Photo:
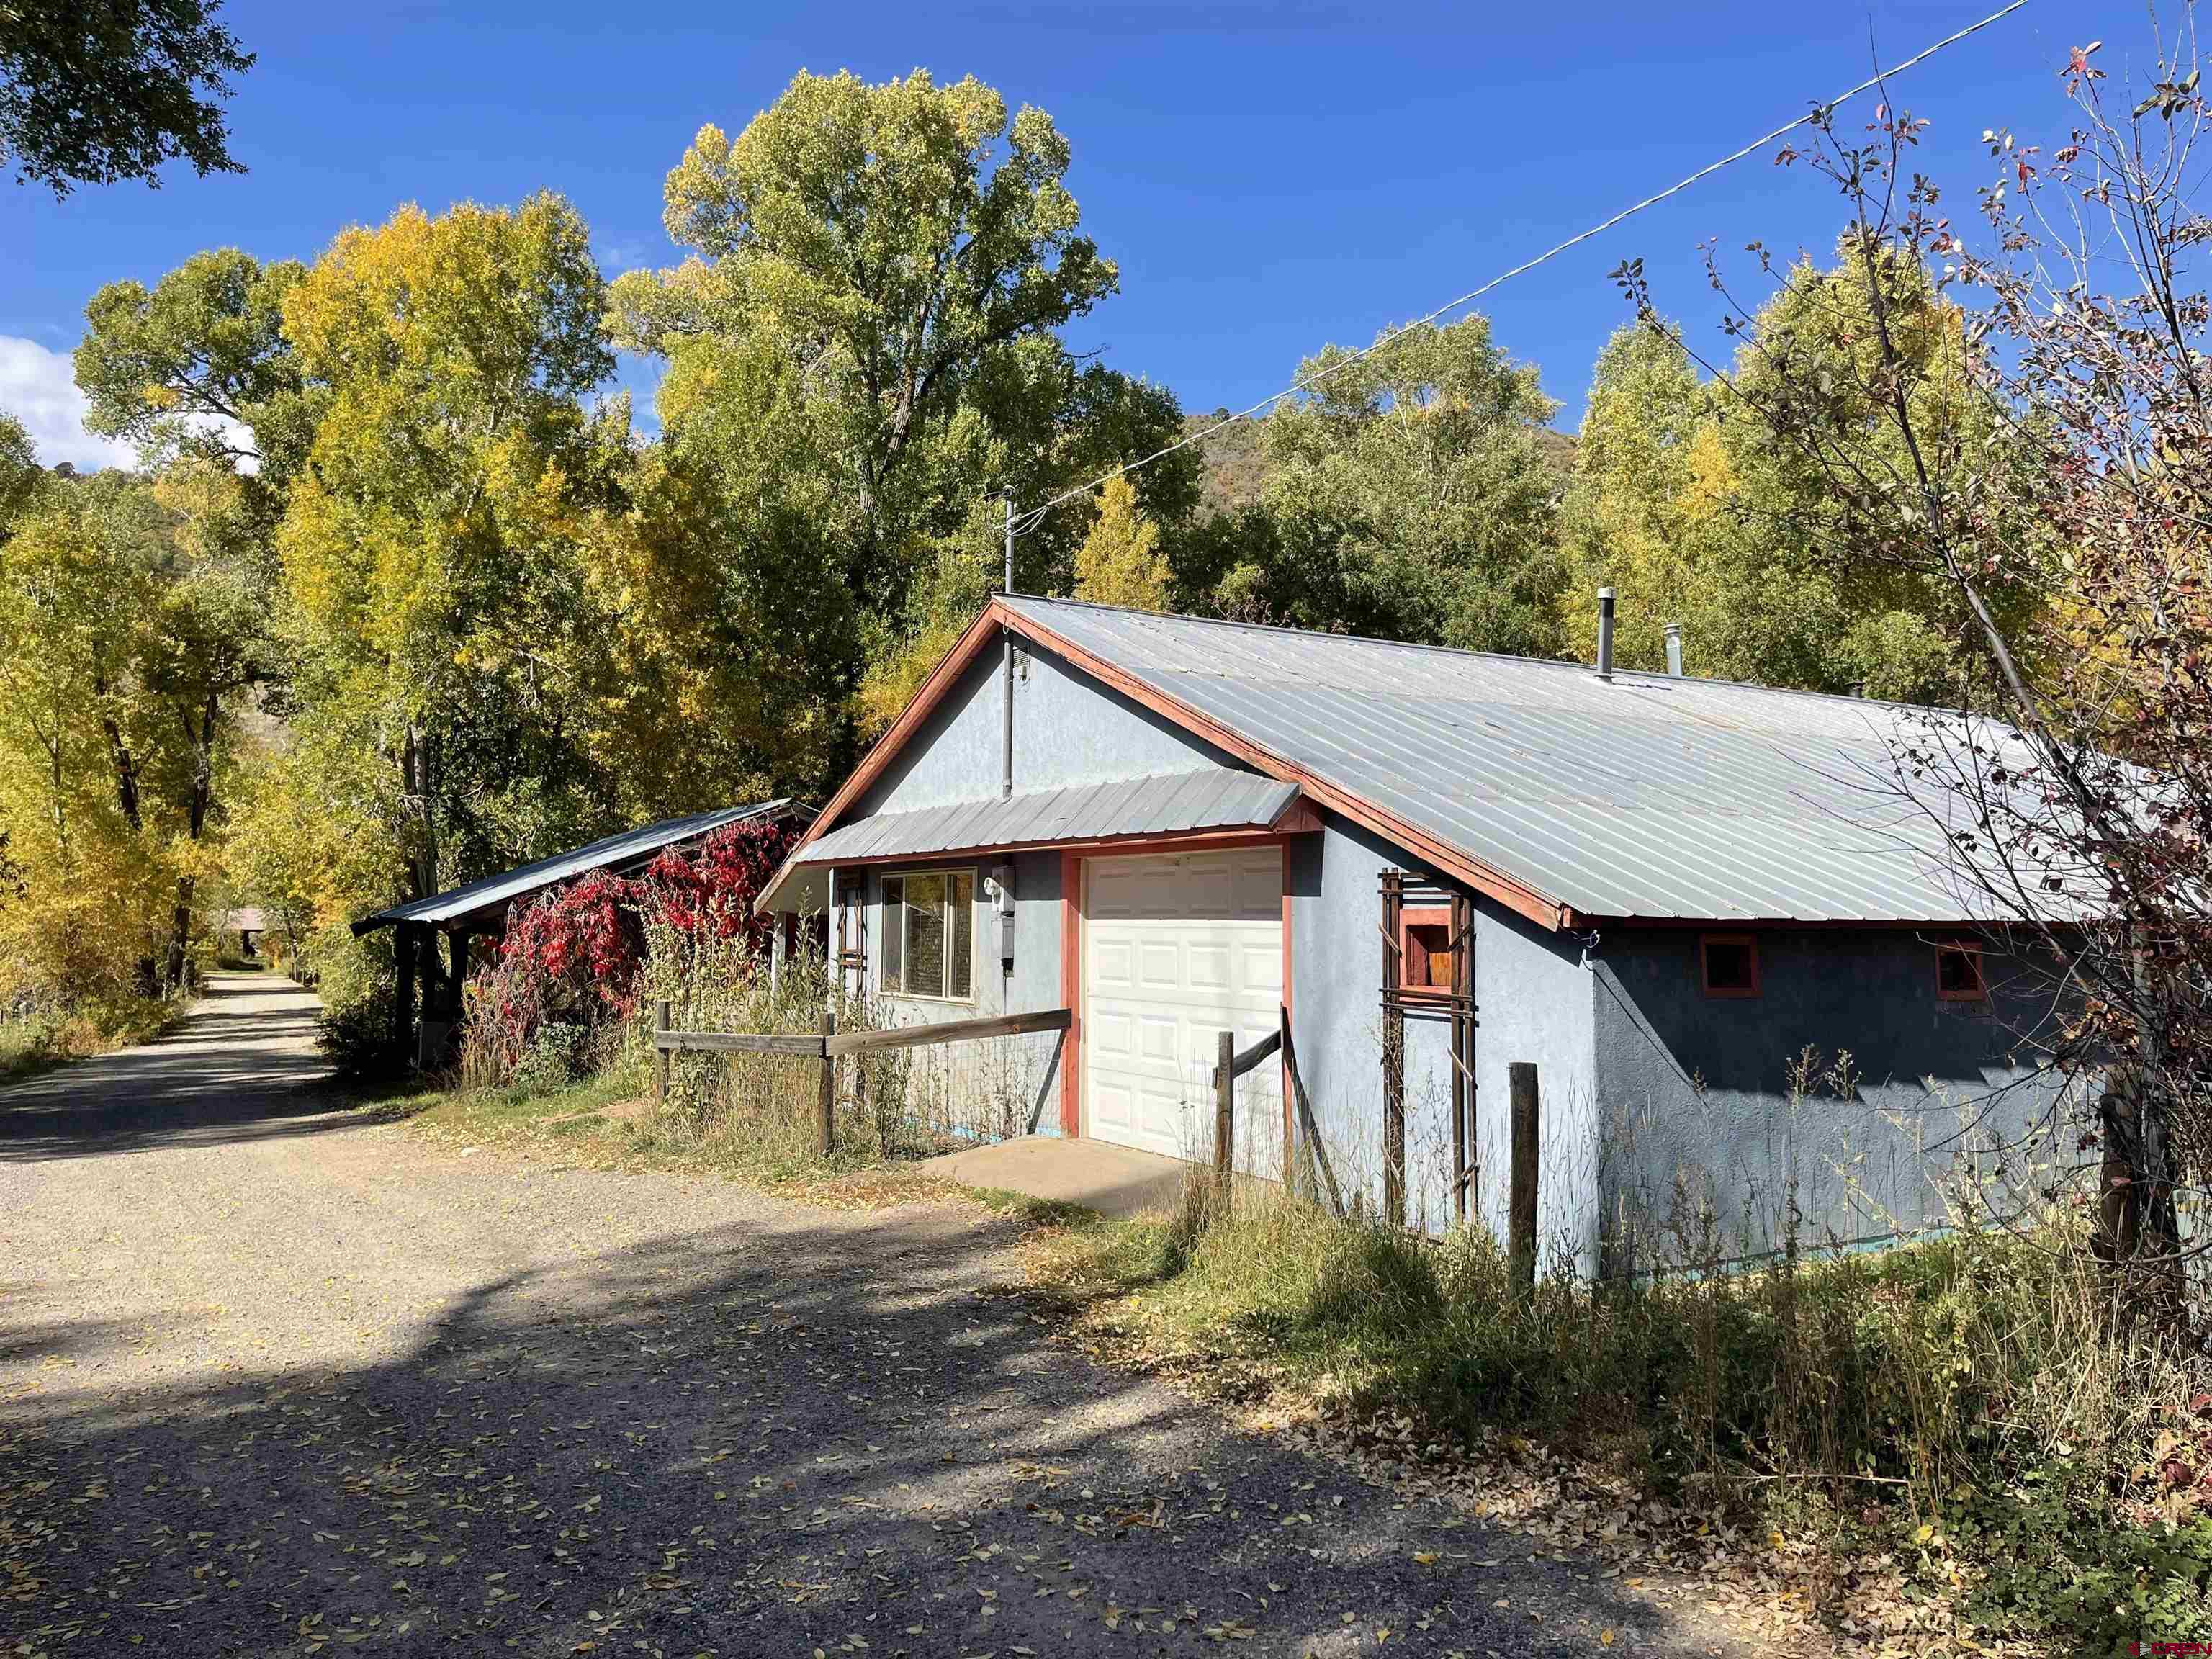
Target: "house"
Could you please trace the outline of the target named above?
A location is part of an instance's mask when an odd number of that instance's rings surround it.
[[[665,853],[693,854],[715,831],[738,823],[757,819],[804,822],[815,809],[791,799],[778,799],[662,820],[603,838],[587,845],[373,913],[350,924],[356,938],[386,927],[395,927],[398,984],[393,1014],[393,1046],[428,1066],[443,1054],[461,1012],[460,997],[473,940],[502,935],[509,913],[550,890],[596,872],[623,877],[641,872]],[[415,1010],[417,979],[422,991],[419,1025]],[[447,945],[442,954],[437,943],[442,934]]]
[[[1540,1235],[1584,1267],[1629,1217],[1657,1226],[1708,1209],[1732,1255],[1771,1247],[1791,1205],[1817,1239],[1864,1242],[1941,1214],[1941,1183],[2048,1103],[2045,1080],[2014,1053],[2039,988],[2034,975],[1989,951],[1972,902],[1948,870],[1942,825],[1896,791],[1890,746],[1917,716],[1881,702],[1007,596],[995,598],[830,802],[763,896],[781,913],[826,913],[840,970],[902,1022],[1067,1007],[1072,1028],[1037,1060],[1036,1130],[1188,1157],[1211,1154],[1211,1072],[1224,1030],[1240,1048],[1281,1026],[1290,1042],[1237,1085],[1235,1161],[1254,1176],[1320,1182],[1344,1200],[1433,1231],[1468,1217],[1504,1232],[1510,1147],[1509,1066],[1533,1062],[1540,1098]]]
[[[226,915],[218,937],[227,934],[237,939],[240,957],[247,960],[258,959],[258,940],[266,931],[266,921],[264,912],[257,908],[241,908],[230,909]]]

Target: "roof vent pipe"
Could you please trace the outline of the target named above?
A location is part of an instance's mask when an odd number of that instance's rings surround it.
[[[1597,674],[1601,679],[1610,681],[1613,677],[1615,592],[1611,586],[1598,589],[1599,620],[1597,643]]]
[[[1682,627],[1680,623],[1669,623],[1665,627],[1667,672],[1670,677],[1680,678],[1683,675],[1682,641]]]

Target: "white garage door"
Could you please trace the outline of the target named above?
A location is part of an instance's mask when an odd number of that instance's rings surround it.
[[[1240,1049],[1277,1029],[1282,991],[1281,849],[1267,848],[1086,861],[1083,951],[1085,1133],[1094,1138],[1182,1158],[1210,1158],[1213,1119],[1212,1075],[1220,1030],[1233,1030]],[[1281,1170],[1280,1067],[1270,1060],[1237,1080],[1236,1164],[1251,1174],[1279,1176]]]

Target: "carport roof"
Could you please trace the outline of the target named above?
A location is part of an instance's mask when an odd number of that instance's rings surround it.
[[[1989,908],[1955,872],[1948,834],[1968,818],[1967,805],[1923,783],[1910,796],[1898,783],[1900,751],[1968,737],[2002,750],[2019,738],[2002,724],[1868,700],[1625,671],[1601,681],[1588,665],[1182,617],[1018,595],[997,598],[824,811],[812,835],[826,836],[967,664],[1009,629],[1231,756],[1548,927],[1585,926],[1608,920],[1898,924],[1972,923]]]
[[[653,823],[608,836],[578,848],[459,885],[441,893],[378,911],[351,924],[356,936],[403,921],[447,927],[459,921],[488,922],[503,917],[509,905],[518,899],[596,871],[626,871],[643,866],[662,852],[701,839],[726,825],[767,815],[810,815],[811,809],[787,797],[702,812]]]

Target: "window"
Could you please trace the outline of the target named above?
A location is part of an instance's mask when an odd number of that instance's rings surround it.
[[[1987,996],[1978,946],[1968,941],[1953,940],[1938,943],[1936,949],[1936,987],[1939,998],[1945,1000],[1980,1001]]]
[[[1448,993],[1454,989],[1454,968],[1449,910],[1441,907],[1406,907],[1401,915],[1400,988],[1407,990]]]
[[[1747,934],[1706,934],[1700,940],[1701,977],[1705,994],[1713,997],[1756,997],[1760,990],[1756,937]]]
[[[884,930],[882,981],[885,993],[966,1001],[972,994],[974,878],[972,871],[915,873],[884,878],[882,885]]]

